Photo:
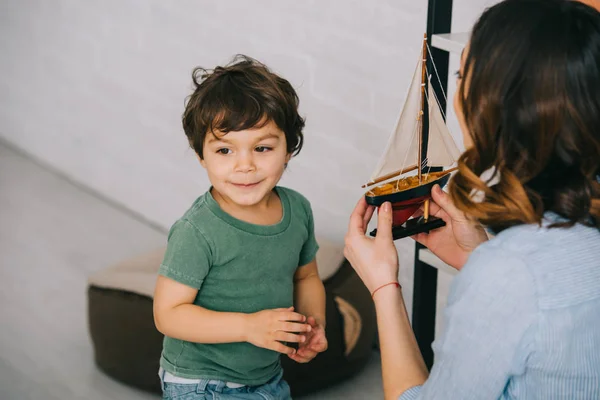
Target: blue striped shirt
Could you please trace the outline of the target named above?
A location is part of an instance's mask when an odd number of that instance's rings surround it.
[[[435,361],[430,376],[424,385],[411,388],[401,396],[400,400],[423,399],[464,400],[479,399],[600,399],[600,233],[597,229],[578,225],[571,228],[546,228],[547,220],[543,227],[527,225],[510,228],[477,248],[453,282],[445,311],[445,327],[441,337],[434,342]]]

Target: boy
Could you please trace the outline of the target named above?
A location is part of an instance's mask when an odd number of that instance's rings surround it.
[[[195,88],[187,103],[183,118],[184,131],[212,185],[171,228],[166,253],[157,278],[154,301],[154,315],[157,328],[165,336],[160,363],[164,397],[168,399],[186,395],[186,399],[212,398],[215,392],[220,399],[290,399],[289,387],[283,380],[279,354],[285,354],[297,362],[307,362],[328,347],[325,332],[325,292],[317,271],[315,257],[318,247],[314,235],[314,223],[309,202],[297,192],[276,186],[292,156],[302,148],[304,120],[298,115],[298,96],[288,81],[272,73],[267,67],[248,57],[240,56],[227,66],[208,71],[198,68],[193,73]],[[296,351],[291,344],[298,343]]]

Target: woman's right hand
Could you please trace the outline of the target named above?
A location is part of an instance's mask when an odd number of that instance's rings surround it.
[[[427,233],[420,233],[412,237],[418,242],[424,245],[433,253],[444,262],[453,267],[460,270],[467,260],[472,251],[480,244],[488,240],[488,237],[482,225],[475,221],[469,220],[462,211],[458,210],[454,205],[449,195],[443,192],[439,185],[435,185],[432,189],[432,201],[430,203],[430,215],[440,218],[447,224],[443,227]]]

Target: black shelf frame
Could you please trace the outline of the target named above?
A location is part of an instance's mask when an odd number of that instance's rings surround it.
[[[433,362],[433,351],[431,346],[435,335],[436,305],[437,299],[437,279],[438,273],[437,269],[419,259],[419,251],[425,247],[416,242],[415,248],[412,325],[419,347],[428,368],[431,369]],[[447,93],[447,88],[449,64],[449,52],[432,47],[431,40],[433,34],[447,33],[451,30],[453,0],[428,0],[427,26],[426,30],[431,57],[435,62],[436,67],[441,83],[434,76],[431,80],[435,94],[439,100],[442,112],[446,113],[447,105],[443,93]],[[422,153],[426,154],[428,125],[427,110],[424,110],[423,142]],[[433,67],[429,58],[427,59],[429,74],[435,74]]]

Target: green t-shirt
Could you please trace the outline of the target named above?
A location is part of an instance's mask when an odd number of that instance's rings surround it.
[[[265,226],[252,224],[237,219],[223,211],[209,192],[198,198],[187,212],[172,227],[169,234],[166,254],[159,270],[160,274],[199,290],[194,304],[214,311],[252,313],[267,309],[290,307],[293,303],[293,277],[297,268],[311,262],[315,257],[318,247],[314,234],[314,225],[310,203],[301,195],[291,189],[276,187],[283,209],[283,217],[277,224]],[[214,379],[250,385],[264,384],[280,371],[279,353],[255,346],[247,342],[216,344],[191,343],[165,336],[160,364],[165,370],[179,377]]]

